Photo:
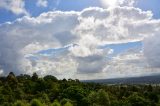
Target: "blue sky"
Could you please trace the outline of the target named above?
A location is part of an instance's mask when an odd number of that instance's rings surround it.
[[[20,0],[16,1],[12,0],[9,2],[2,0],[0,7],[0,39],[3,39],[0,44],[0,58],[3,58],[4,62],[0,62],[0,70],[9,70],[6,66],[6,64],[16,70],[25,70],[29,67],[32,71],[36,71],[40,74],[46,74],[50,73],[55,74],[60,78],[67,77],[67,78],[71,77],[83,79],[87,79],[91,75],[90,79],[94,79],[99,77],[106,78],[106,73],[113,77],[125,77],[132,74],[136,76],[145,75],[155,73],[150,71],[146,74],[144,70],[149,66],[156,69],[160,68],[160,62],[157,60],[159,55],[159,49],[157,49],[159,42],[158,30],[160,15],[160,0],[129,0],[125,0],[121,3],[117,0],[41,0]],[[134,69],[127,72],[128,67],[135,67],[135,71]],[[71,75],[66,75],[67,70],[72,70]],[[116,71],[116,68],[122,67],[122,72]],[[108,67],[115,71],[110,73],[108,71]],[[112,58],[114,60],[105,60],[106,57]],[[27,66],[19,63],[23,63],[24,61],[28,63]],[[150,17],[150,12],[146,11],[151,11],[154,17]],[[56,70],[55,72],[51,72],[52,68]],[[132,1],[136,2],[131,6]],[[144,69],[141,73],[140,71],[143,67]],[[45,69],[49,71],[40,71]],[[26,73],[30,73],[32,72],[24,71]],[[19,18],[22,20],[15,21]],[[71,46],[74,44],[79,46]],[[87,74],[89,73],[93,73],[93,75]],[[5,22],[12,22],[10,24]],[[37,61],[31,61],[35,59]],[[29,59],[28,61],[25,57]],[[54,59],[50,57],[55,57]],[[154,71],[159,73],[159,71]],[[61,70],[65,69],[65,71]],[[107,43],[112,42],[114,43]]]
[[[152,16],[155,18],[160,18],[160,5],[159,7],[160,1],[158,0],[142,0],[138,1],[138,3],[136,7],[141,8],[143,10],[148,10],[152,11],[154,15]]]
[[[99,0],[71,0],[48,0],[48,6],[46,7],[40,7],[36,5],[37,0],[25,0],[25,7],[27,11],[31,14],[31,16],[35,17],[39,15],[44,12],[55,10],[65,11],[69,11],[73,10],[75,11],[79,11],[85,8],[89,7],[93,7],[97,6],[99,7],[101,6]],[[4,14],[0,16],[0,23],[3,23],[7,21],[13,21],[18,18],[22,17],[22,15],[16,15],[13,13],[9,11],[4,9],[0,9],[0,14]]]

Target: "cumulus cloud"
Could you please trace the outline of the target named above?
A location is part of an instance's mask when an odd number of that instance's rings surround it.
[[[81,78],[84,76],[89,74],[94,76],[94,75],[98,74],[96,78],[104,73],[106,74],[105,70],[109,63],[105,56],[112,54],[114,50],[109,48],[103,49],[98,48],[104,44],[115,43],[121,43],[126,42],[141,41],[145,37],[154,33],[158,25],[159,21],[152,19],[152,13],[149,11],[143,11],[139,9],[132,7],[117,7],[105,9],[93,7],[82,10],[83,11],[78,12],[73,11],[65,12],[59,11],[55,11],[43,13],[37,17],[32,17],[26,16],[17,20],[13,22],[7,23],[0,25],[0,40],[1,38],[0,47],[1,51],[0,52],[0,69],[2,69],[4,74],[8,73],[9,71],[13,71],[18,74],[23,73],[31,74],[32,72],[36,72],[41,75],[53,74],[60,78],[66,77],[66,78],[70,77],[74,78],[76,77]],[[59,48],[63,49],[70,44],[75,44],[79,46],[73,46],[66,49],[60,53],[58,53],[58,49],[53,48]],[[49,52],[54,52],[48,57],[44,56],[43,54],[51,53]],[[56,53],[60,55],[52,56]],[[33,53],[40,53],[41,55],[35,54]],[[35,59],[35,56],[41,59]],[[143,26],[142,30],[139,29]],[[125,65],[128,67],[128,64]]]
[[[135,4],[137,4],[135,3],[139,0],[100,0],[102,4],[102,6],[106,7],[110,7],[121,6],[133,6]]]
[[[144,44],[144,55],[145,55],[150,66],[151,67],[156,68],[154,67],[159,68],[160,68],[160,48],[159,50],[160,44],[160,39],[159,30],[158,32],[154,32],[156,33],[151,36],[145,38],[143,42]],[[160,24],[159,25],[160,27]]]
[[[28,62],[25,61],[27,61],[24,57],[25,54],[28,53],[37,52],[33,50],[40,50],[50,48],[59,47],[57,46],[61,47],[62,43],[61,45],[59,41],[53,36],[56,35],[59,33],[64,33],[64,35],[66,31],[69,31],[74,28],[76,21],[75,23],[74,18],[76,18],[76,15],[72,14],[65,13],[55,12],[52,18],[49,18],[49,12],[47,15],[48,18],[44,18],[47,16],[44,14],[43,14],[36,19],[27,17],[23,17],[23,18],[16,21],[10,24],[5,24],[0,26],[1,40],[0,47],[2,48],[0,52],[1,60],[1,68],[5,70],[5,73],[12,70],[16,71],[17,73],[21,73],[20,71],[24,72],[25,71],[27,66],[26,66]],[[67,21],[67,19],[72,19],[72,21]],[[63,18],[63,15],[65,15],[65,18]],[[44,26],[48,26],[47,28]]]
[[[152,68],[150,67],[148,61],[147,63],[147,58],[145,57],[141,48],[139,47],[133,47],[135,48],[131,48],[122,53],[117,55],[118,56],[113,57],[113,59],[109,61],[108,62],[107,66],[105,67],[103,71],[104,71],[105,75],[109,75],[105,77],[108,77],[106,78],[115,77],[129,77],[142,76],[158,73],[160,72],[157,68]]]
[[[140,27],[143,25],[147,25],[144,23],[149,22],[152,17],[152,13],[149,11],[143,11],[139,9],[131,7],[117,7],[115,8],[104,9],[98,8],[94,8],[96,9],[90,8],[83,10],[82,15],[79,20],[80,22],[80,24],[76,27],[74,31],[81,36],[83,35],[89,36],[89,35],[93,36],[98,40],[102,43],[107,43],[112,41],[117,42],[127,40],[131,41],[132,40],[142,40],[144,35],[151,31],[145,30],[139,30],[139,26]],[[96,12],[94,13],[93,14],[93,9]]]
[[[36,4],[38,6],[47,7],[48,3],[48,1],[46,0],[38,0]]]
[[[25,8],[25,4],[24,0],[0,0],[0,8],[4,8],[4,9],[8,10],[17,15],[22,14],[29,15],[29,14],[26,10]]]

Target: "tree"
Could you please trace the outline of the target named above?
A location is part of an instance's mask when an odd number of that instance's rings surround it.
[[[46,81],[58,81],[58,80],[55,76],[49,75],[45,76],[43,79]]]
[[[104,106],[109,106],[110,105],[110,101],[108,93],[101,89],[100,89],[97,94],[98,98],[98,104]]]
[[[90,102],[90,104],[95,105],[106,106],[110,106],[110,100],[108,94],[108,93],[101,89],[97,92],[91,92],[88,97]]]
[[[31,106],[43,106],[43,104],[37,99],[33,99],[31,102]]]
[[[12,89],[13,89],[17,87],[18,81],[13,72],[12,73],[11,71],[7,77],[7,82],[10,86]]]
[[[28,106],[28,105],[21,101],[16,101],[13,106]]]
[[[57,101],[59,100],[55,100],[52,104],[52,106],[61,106],[61,104]]]
[[[49,105],[50,101],[48,95],[45,93],[40,93],[38,96],[40,97],[37,99],[41,100],[41,102],[46,104]]]
[[[159,98],[157,94],[152,92],[150,94],[149,92],[149,96],[148,94],[150,100],[155,103],[158,103],[159,102]]]
[[[153,90],[153,89],[152,85],[148,85],[147,90],[148,92],[152,92]]]
[[[64,90],[63,91],[61,96],[65,98],[67,98],[71,100],[76,101],[78,106],[79,106],[84,102],[82,102],[84,97],[86,96],[86,93],[84,89],[79,86],[71,86],[66,89]]]
[[[72,106],[72,101],[69,99],[63,98],[60,102],[62,106],[64,106],[66,103],[66,105],[71,104]],[[68,103],[67,104],[67,102],[68,102]]]
[[[93,91],[89,94],[88,98],[91,105],[92,104],[97,103],[98,99],[97,93]]]
[[[146,99],[138,95],[138,93],[133,93],[132,95],[128,97],[128,101],[130,105],[131,103],[131,106],[148,106],[150,104],[146,101],[148,100],[144,100]]]
[[[33,73],[32,78],[33,82],[34,81],[38,80],[38,77],[37,73]]]
[[[63,105],[66,106],[74,106],[68,101]]]
[[[14,104],[6,102],[5,103],[4,102],[2,106],[12,106]]]

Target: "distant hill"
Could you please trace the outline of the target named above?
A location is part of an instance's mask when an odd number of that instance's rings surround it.
[[[112,84],[160,84],[160,75],[153,75],[151,76],[147,76],[137,77],[123,78],[108,79],[104,79],[92,80],[87,80],[81,82],[93,82],[97,83]]]

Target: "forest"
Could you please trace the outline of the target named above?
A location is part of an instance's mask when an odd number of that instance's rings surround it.
[[[17,76],[12,72],[11,72],[6,76],[1,76],[0,79],[0,106],[160,106],[160,85],[158,84],[136,84],[138,85],[132,84],[116,84],[111,85],[95,83],[90,83],[82,82],[77,79],[66,79],[58,80],[55,76],[49,75],[43,77],[39,77],[36,73],[33,73],[33,75],[22,74]]]

